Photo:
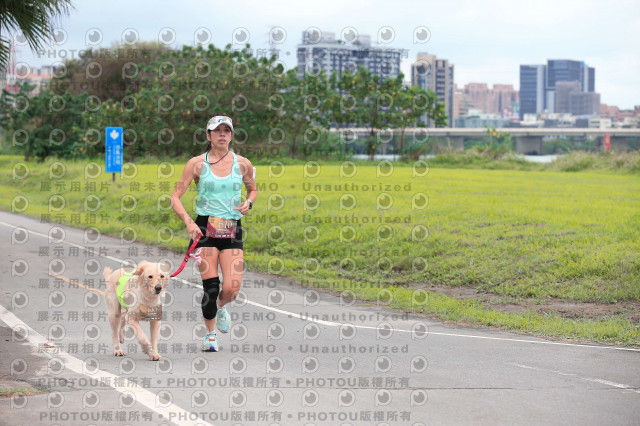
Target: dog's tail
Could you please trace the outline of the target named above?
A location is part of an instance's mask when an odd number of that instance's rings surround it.
[[[103,272],[103,277],[107,280],[108,280],[113,271],[112,270],[110,267],[105,267],[104,271]]]

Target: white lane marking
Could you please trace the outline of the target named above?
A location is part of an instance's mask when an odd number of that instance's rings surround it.
[[[67,368],[76,373],[86,375],[89,377],[101,380],[102,383],[106,382],[115,390],[121,393],[125,392],[134,394],[136,401],[163,416],[163,420],[168,421],[173,418],[180,418],[180,424],[190,425],[194,426],[201,425],[209,425],[211,424],[199,418],[194,421],[188,419],[192,418],[191,413],[172,403],[169,404],[165,407],[156,407],[156,394],[149,391],[136,385],[128,379],[98,369],[97,371],[89,376],[84,370],[84,362],[61,350],[54,356],[62,361],[65,369]],[[0,319],[12,329],[19,326],[28,331],[27,339],[36,349],[49,341],[1,305],[0,306]],[[122,387],[115,387],[115,378],[123,379],[126,384]],[[53,358],[51,354],[44,354]]]
[[[590,348],[595,349],[601,349],[640,352],[640,349],[634,348],[621,347],[601,345],[595,345],[537,340],[507,338],[451,333],[436,332],[428,331],[427,334],[454,337],[480,339],[512,342],[549,345]],[[266,310],[270,310],[284,315],[291,316],[304,320],[318,323],[322,325],[339,327],[345,324],[310,318],[302,318],[301,315],[267,306],[259,303],[246,300],[247,303]],[[175,276],[173,279],[196,288],[202,289],[201,284],[195,284]],[[111,256],[99,255],[122,264],[127,264],[126,261]],[[379,327],[357,325],[351,325],[354,327],[364,329],[371,329],[375,330]],[[87,247],[64,241],[63,242],[86,251]],[[30,230],[26,231],[48,239],[48,235],[43,234]],[[394,331],[410,333],[418,332],[414,330],[393,329]],[[0,224],[13,228],[19,227],[0,221]]]
[[[620,384],[606,380],[593,378],[595,379],[587,378],[581,378],[582,380],[586,380],[611,386],[632,391],[640,394],[640,389],[632,387],[622,384]]]
[[[575,377],[581,380],[586,381],[602,384],[609,386],[631,391],[640,394],[640,390],[636,387],[631,386],[610,381],[602,379],[585,377],[581,377],[574,373],[566,373],[561,371],[531,366],[515,363],[505,363],[507,364],[526,369],[530,369],[535,371],[539,371],[558,374],[558,375]]]
[[[594,345],[580,344],[561,342],[555,342],[540,340],[534,340],[507,338],[449,333],[427,331],[426,334],[431,335],[439,335],[443,336],[491,340],[538,344],[557,345],[561,346],[582,347],[600,349],[611,349],[629,351],[640,352],[640,349],[599,345]],[[329,326],[335,326],[339,327],[345,324],[332,322],[310,318],[304,318],[300,315],[295,313],[285,311],[247,300],[246,303],[265,309],[299,318],[302,320],[313,322]],[[379,327],[356,325],[352,324],[350,325],[356,328],[378,330]],[[418,332],[415,330],[393,329],[394,332],[400,332],[411,333]]]
[[[14,229],[21,228],[30,233],[34,235],[42,237],[48,240],[50,238],[49,235],[43,234],[35,231],[29,230],[20,226],[16,226],[0,221],[0,224]],[[134,266],[129,262],[110,256],[106,255],[100,255],[106,258],[117,262],[122,264]],[[79,245],[65,240],[61,242],[68,244],[68,245],[75,247],[84,251],[88,250],[86,246]]]

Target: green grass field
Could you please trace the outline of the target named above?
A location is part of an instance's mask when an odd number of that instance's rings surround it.
[[[423,163],[412,165],[381,163],[283,165],[278,163],[258,166],[259,197],[251,214],[242,220],[246,230],[245,255],[249,269],[286,277],[304,285],[337,292],[350,291],[360,299],[411,312],[423,313],[448,321],[554,337],[636,345],[640,343],[640,178],[636,175],[606,173],[425,168]],[[184,165],[152,164],[125,167],[125,172],[112,184],[110,175],[98,172],[105,165],[53,160],[42,163],[24,163],[20,157],[0,157],[0,208],[81,227],[95,226],[109,235],[137,235],[137,240],[184,252],[187,242],[186,229],[171,210],[168,197]],[[182,198],[187,211],[194,212],[194,187]]]

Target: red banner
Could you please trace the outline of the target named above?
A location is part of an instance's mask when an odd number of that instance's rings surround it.
[[[610,151],[610,135],[609,133],[605,133],[604,136],[604,143],[605,151],[608,152]]]

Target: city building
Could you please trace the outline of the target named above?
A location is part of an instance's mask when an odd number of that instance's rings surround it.
[[[581,82],[583,76],[581,62],[572,60],[547,60],[547,71],[548,75],[547,82],[547,90],[555,90],[557,82],[565,82],[576,81]]]
[[[595,92],[595,69],[592,67],[588,67],[583,61],[567,60],[547,60],[548,80],[548,88],[552,90],[555,88],[557,82],[578,81],[580,84],[580,90],[584,92]]]
[[[555,99],[555,112],[560,113],[571,113],[570,103],[570,99],[572,94],[580,92],[581,86],[579,81],[560,81],[556,83],[555,92],[556,92]]]
[[[335,33],[321,31],[314,29],[303,31],[302,42],[297,48],[298,78],[302,78],[305,72],[316,73],[323,69],[328,75],[335,71],[340,76],[347,70],[353,73],[361,66],[368,69],[374,74],[379,75],[384,78],[395,78],[401,72],[400,68],[401,58],[406,55],[407,50],[388,48],[375,48],[371,46],[370,35],[357,35],[355,40],[351,42],[336,39]]]
[[[626,117],[620,122],[614,123],[616,127],[627,128],[636,128],[640,127],[640,118],[636,116],[637,117]]]
[[[627,123],[635,121],[640,117],[640,106],[635,106],[633,110],[632,109],[622,110],[618,107],[613,105],[601,104],[600,107],[600,116],[603,118],[609,118],[615,123],[622,123],[626,121]]]
[[[510,127],[511,123],[509,119],[504,118],[502,114],[495,114],[497,113],[489,114],[483,113],[483,111],[479,109],[470,109],[466,116],[456,118],[455,123],[455,128],[479,128],[488,127],[501,128]]]
[[[569,112],[575,116],[590,116],[597,117],[600,113],[600,93],[588,93],[576,91],[570,94],[569,108]]]
[[[571,96],[577,92],[584,93],[595,93],[595,68],[587,66],[583,61],[560,59],[556,60],[548,60],[546,65],[520,65],[520,114],[521,120],[525,114],[540,113],[544,111],[551,113],[566,113],[571,112],[570,102]],[[596,96],[586,96],[584,97],[577,97],[575,103],[577,111],[593,111],[592,103]],[[599,115],[599,111],[594,114]]]
[[[595,92],[595,68],[586,66],[583,62],[582,64],[583,68],[581,76],[582,91],[591,93]]]
[[[536,128],[542,128],[544,124],[544,121],[539,118],[538,114],[524,114],[523,118],[521,119],[519,123],[520,127]]]
[[[592,128],[611,128],[612,126],[612,120],[609,118],[593,118],[589,120],[589,127]]]
[[[32,68],[24,63],[19,63],[10,68],[10,72],[4,72],[2,76],[0,76],[0,87],[12,93],[18,93],[18,84],[26,82],[35,86],[28,96],[36,96],[47,87],[54,75],[55,69],[53,66],[43,66],[39,68]]]
[[[459,88],[455,83],[454,86],[454,101],[453,114],[454,122],[457,118],[468,115],[469,108],[472,108],[466,96],[463,88]]]
[[[483,113],[492,113],[496,111],[491,111],[491,91],[486,83],[469,83],[464,86],[463,91],[465,97],[470,107],[471,108],[480,110]]]
[[[558,94],[557,87],[558,83],[577,82],[579,91],[592,93],[595,92],[595,69],[586,65],[583,61],[567,60],[563,59],[561,60],[547,60],[547,66],[546,109],[552,112],[568,112],[568,102],[565,102],[570,95],[566,95],[566,100],[564,97],[560,105],[557,98]]]
[[[525,114],[538,114],[544,111],[546,103],[545,99],[547,83],[546,82],[547,74],[545,65],[520,65],[520,118],[522,121]]]
[[[511,116],[515,109],[519,108],[519,91],[514,89],[513,85],[501,84],[494,84],[491,93],[491,100],[489,113],[498,113],[507,116]]]
[[[519,103],[519,93],[514,89],[512,85],[500,84],[494,84],[492,89],[485,83],[470,83],[464,86],[463,93],[469,108],[473,108],[481,110],[485,114],[500,114],[505,116],[509,116]]]
[[[453,127],[454,123],[454,65],[450,64],[448,60],[444,59],[438,59],[436,55],[425,53],[418,53],[416,61],[411,68],[411,84],[419,87],[428,91],[434,91],[437,97],[437,103],[442,102],[445,106],[445,112],[448,117],[448,127]],[[425,117],[422,120],[429,126],[434,126],[434,121]]]
[[[539,119],[543,122],[543,128],[568,128],[575,127],[576,119],[572,114],[568,113],[554,113],[544,112],[539,115]]]

